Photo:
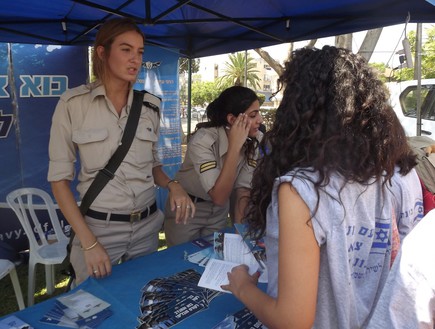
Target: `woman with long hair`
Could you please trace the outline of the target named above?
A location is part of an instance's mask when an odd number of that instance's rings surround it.
[[[326,46],[322,50],[305,48],[295,51],[280,80],[285,89],[274,123],[261,143],[270,147],[259,163],[253,177],[250,212],[247,217],[251,232],[259,236],[265,235],[267,257],[268,283],[267,294],[257,287],[257,274],[250,276],[245,265],[235,267],[228,275],[229,283],[222,288],[229,290],[239,299],[269,328],[363,328],[369,319],[388,274],[392,260],[392,250],[422,217],[421,188],[414,167],[416,163],[401,125],[389,103],[386,89],[364,58],[344,49]]]
[[[76,234],[72,243],[70,259],[76,274],[76,284],[90,276],[101,278],[111,274],[112,265],[158,250],[158,234],[163,224],[163,213],[157,209],[155,201],[155,184],[169,189],[169,203],[176,213],[175,221],[184,221],[194,213],[194,204],[179,184],[173,184],[164,172],[157,151],[160,116],[159,112],[160,98],[146,92],[146,101],[141,102],[140,116],[136,133],[127,154],[111,179],[95,199],[86,214],[82,215],[69,185],[75,176],[75,164],[78,152],[80,159],[80,169],[77,187],[81,200],[97,175],[105,166],[120,143],[132,107],[133,97],[133,85],[142,66],[145,36],[132,19],[118,18],[107,21],[100,27],[95,40],[92,59],[95,82],[77,87],[67,91],[60,98],[53,117],[49,148],[50,163],[48,177],[55,197],[63,214]]]

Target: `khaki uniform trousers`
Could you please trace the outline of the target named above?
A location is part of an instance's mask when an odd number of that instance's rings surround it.
[[[182,223],[178,224],[175,223],[175,212],[172,212],[168,204],[166,206],[164,228],[167,245],[172,246],[194,240],[198,238],[206,236],[223,229],[226,227],[228,218],[229,206],[222,207],[214,205],[211,201],[204,201],[195,203],[196,210],[194,218],[188,218],[186,225]]]
[[[104,247],[110,258],[111,264],[115,265],[121,262],[151,253],[157,250],[159,241],[159,233],[162,227],[164,218],[163,214],[159,209],[156,212],[141,220],[134,223],[117,221],[103,220],[95,219],[85,215],[85,219],[89,227],[98,240],[100,244]],[[76,275],[75,283],[79,284],[89,276],[84,257],[84,252],[81,248],[79,240],[76,235],[73,241],[71,251],[70,260]]]

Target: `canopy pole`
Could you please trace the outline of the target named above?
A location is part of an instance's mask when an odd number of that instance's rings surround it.
[[[421,136],[422,127],[421,116],[421,63],[422,41],[422,23],[417,23],[416,38],[415,61],[414,77],[417,81],[416,100],[416,104],[417,114],[416,112],[417,120],[417,128],[416,135]]]
[[[247,87],[248,78],[247,73],[248,75],[248,52],[249,51],[245,50],[245,60],[244,81],[244,87]]]
[[[9,84],[11,97],[11,104],[13,112],[13,123],[15,127],[16,145],[18,152],[20,171],[21,186],[24,186],[24,171],[22,155],[21,146],[22,141],[21,136],[20,114],[18,101],[17,96],[17,92],[15,80],[13,55],[12,48],[12,43],[7,43],[8,61],[8,78],[10,82]]]
[[[187,101],[188,99],[187,106],[187,141],[189,140],[191,132],[191,97],[192,77],[192,60],[189,56],[188,61],[188,72],[187,91]]]

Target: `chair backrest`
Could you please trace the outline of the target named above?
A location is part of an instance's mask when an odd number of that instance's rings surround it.
[[[54,202],[49,194],[43,190],[36,188],[20,188],[9,193],[6,198],[8,204],[13,210],[17,216],[29,240],[30,248],[38,249],[50,243],[48,242],[46,236],[47,231],[44,231],[42,224],[48,220],[54,231],[55,239],[60,242],[64,241],[68,242],[69,238],[65,235],[63,230],[61,227]],[[46,218],[46,214],[48,214],[48,218]]]

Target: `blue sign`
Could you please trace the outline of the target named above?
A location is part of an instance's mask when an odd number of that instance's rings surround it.
[[[37,187],[51,193],[51,188],[47,181],[48,161],[48,146],[52,116],[60,95],[69,88],[86,83],[88,76],[88,47],[17,44],[8,44],[0,43],[0,115],[0,161],[1,165],[0,186],[0,240],[5,241],[16,249],[21,250],[28,245],[27,238],[16,216],[8,206],[6,202],[6,196],[10,191],[23,187]],[[63,220],[62,225],[66,224]]]
[[[60,95],[66,90],[88,82],[88,48],[84,46],[64,46],[5,44],[0,44],[0,117],[0,162],[1,166],[0,185],[0,239],[18,250],[27,248],[28,242],[20,223],[6,202],[6,196],[9,192],[21,187],[36,187],[51,193],[51,187],[47,180],[48,164],[48,147],[52,116]],[[181,164],[181,125],[179,113],[178,86],[178,53],[154,47],[146,47],[143,68],[134,87],[139,90],[144,89],[162,98],[161,121],[159,152],[166,173],[172,178]],[[157,189],[157,204],[162,210],[168,193],[166,189]],[[71,186],[77,198],[76,181]],[[68,225],[60,213],[61,225]],[[50,228],[43,225],[45,231]]]
[[[179,54],[156,47],[145,47],[144,60],[140,74],[134,88],[138,90],[146,90],[162,98],[161,118],[161,122],[159,146],[159,154],[164,166],[164,170],[172,179],[181,165],[181,137],[182,133],[179,108],[178,67]],[[167,190],[158,188],[157,193],[157,204],[160,209],[164,209],[164,205],[167,197]]]

